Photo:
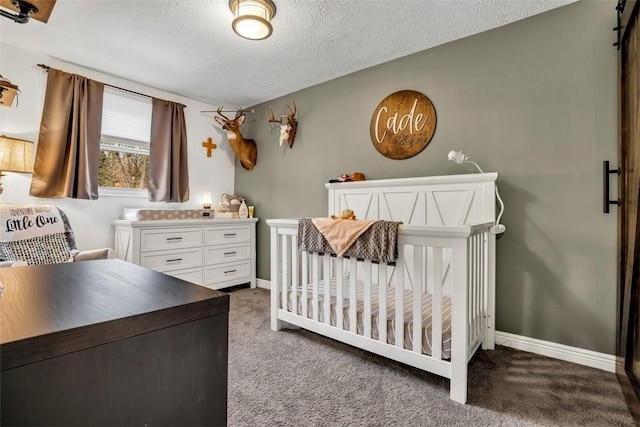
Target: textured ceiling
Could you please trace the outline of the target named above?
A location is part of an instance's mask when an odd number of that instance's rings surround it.
[[[48,24],[32,21],[24,25],[0,18],[0,41],[213,105],[252,106],[340,76],[503,25],[570,3],[576,0],[274,0],[277,6],[272,38],[262,41],[249,41],[236,36],[231,29],[232,16],[226,0],[58,0]]]

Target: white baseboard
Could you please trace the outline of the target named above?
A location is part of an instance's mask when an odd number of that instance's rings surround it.
[[[496,344],[553,358],[599,369],[609,372],[615,373],[616,363],[616,359],[615,355],[607,354],[537,339],[499,331],[495,332],[495,340]],[[257,287],[270,290],[270,280],[257,279]]]
[[[262,288],[265,289],[270,290],[270,281],[268,280],[261,279],[257,278],[256,280],[256,284],[258,288]]]
[[[616,356],[612,355],[551,342],[504,332],[496,331],[495,336],[495,342],[500,345],[545,356],[615,373],[616,363]]]

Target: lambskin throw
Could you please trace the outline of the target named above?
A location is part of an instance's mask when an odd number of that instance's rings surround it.
[[[369,259],[380,262],[394,262],[397,258],[397,235],[398,227],[402,222],[386,221],[374,221],[352,242],[350,246],[339,255],[316,226],[313,219],[305,218],[299,220],[298,225],[297,246],[299,251],[326,253],[347,258],[354,257],[360,259]],[[335,223],[340,220],[326,219]],[[344,221],[357,222],[352,220],[346,220]]]

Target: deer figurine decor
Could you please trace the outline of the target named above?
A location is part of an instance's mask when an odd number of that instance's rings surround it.
[[[276,123],[280,123],[280,130],[279,145],[281,146],[284,141],[287,141],[290,148],[292,148],[295,138],[298,124],[295,118],[297,107],[294,100],[292,109],[288,104],[285,104],[289,110],[289,114],[281,115],[279,119],[275,119],[273,111],[271,109],[267,115],[268,122]]]
[[[222,112],[222,107],[218,107],[217,112],[218,116],[213,119],[226,131],[229,144],[240,162],[243,168],[250,171],[254,168],[257,162],[257,145],[253,139],[245,139],[240,132],[239,128],[244,122],[246,118],[245,114],[239,108],[236,112],[235,118],[231,119],[225,116]]]

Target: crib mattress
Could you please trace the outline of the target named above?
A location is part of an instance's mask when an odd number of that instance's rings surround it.
[[[431,294],[423,294],[422,299],[422,354],[432,355],[432,301]],[[442,359],[449,359],[451,354],[451,298],[447,296],[442,296]],[[413,349],[413,291],[405,290],[403,295],[404,317],[404,349]],[[396,305],[395,288],[387,288],[387,340],[389,344],[395,345]],[[364,335],[364,282],[358,281],[356,285],[356,329],[358,334]],[[379,336],[379,292],[377,284],[372,284],[371,293],[372,304],[371,311],[371,318],[372,338],[377,340]],[[343,330],[350,330],[349,309],[351,305],[349,286],[346,280],[343,286]],[[336,304],[337,286],[333,279],[330,284],[330,324],[336,327]],[[324,323],[324,284],[320,284],[319,289],[319,310],[318,317],[319,321]],[[312,296],[312,285],[308,284],[307,289],[307,318],[313,318]],[[302,288],[297,288],[297,307],[296,314],[302,315]],[[290,289],[288,293],[288,311],[292,311],[293,301],[293,293]]]

